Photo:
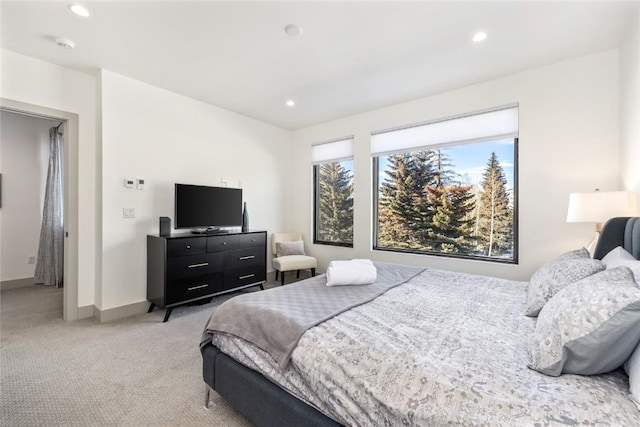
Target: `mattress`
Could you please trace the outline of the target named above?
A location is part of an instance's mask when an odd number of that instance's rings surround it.
[[[213,334],[212,343],[241,363],[259,372],[284,389],[342,424],[357,426],[401,425],[603,425],[640,425],[640,413],[628,397],[628,378],[619,370],[606,375],[590,376],[566,375],[550,377],[529,369],[529,345],[537,319],[525,316],[526,283],[446,271],[429,269],[402,285],[393,288],[370,302],[351,309],[307,330],[300,339],[285,369],[281,369],[273,358],[254,345],[228,335]]]

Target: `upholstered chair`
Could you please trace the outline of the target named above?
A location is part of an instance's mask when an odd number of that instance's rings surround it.
[[[311,269],[311,276],[315,276],[315,270],[317,266],[317,262],[316,258],[306,255],[304,249],[304,245],[301,233],[272,233],[272,240],[273,266],[276,271],[276,281],[280,273],[281,278],[281,284],[284,285],[285,279],[285,272],[290,271],[297,271],[297,278],[300,278],[300,270]]]

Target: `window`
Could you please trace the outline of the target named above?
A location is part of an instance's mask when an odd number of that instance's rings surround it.
[[[375,214],[374,249],[438,255],[517,263],[517,173],[518,107],[511,107],[400,129],[372,134],[372,147],[375,190],[374,210]]]
[[[314,243],[353,247],[353,138],[349,138],[327,143],[312,146],[312,154],[314,181]]]

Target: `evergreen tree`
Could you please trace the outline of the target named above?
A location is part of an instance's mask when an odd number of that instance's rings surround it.
[[[410,161],[408,154],[391,155],[388,159],[389,169],[385,171],[386,176],[379,189],[378,208],[379,219],[377,244],[382,247],[410,247],[412,238],[410,228],[412,207],[413,203],[411,192],[406,189],[413,187],[413,178],[410,173],[408,165]]]
[[[453,185],[448,187],[442,186],[429,186],[428,191],[428,203],[433,212],[431,229],[429,229],[428,238],[431,245],[437,252],[469,253],[472,249],[472,242],[473,220],[469,214],[474,210],[475,204],[471,190],[473,186]]]
[[[472,220],[471,212],[475,208],[470,186],[461,185],[444,150],[425,150],[417,152],[399,154],[389,157],[389,164],[385,179],[380,188],[379,203],[379,215],[378,244],[383,247],[406,248],[425,251],[468,253],[471,249]]]
[[[383,247],[426,249],[422,237],[430,224],[431,213],[424,205],[427,185],[433,180],[434,173],[432,159],[433,153],[429,151],[410,152],[393,155],[388,158],[389,168],[385,171],[386,175],[380,187],[378,214],[378,245]]]
[[[433,183],[426,188],[427,192],[425,204],[432,213],[430,220],[431,224],[426,237],[435,251],[441,252],[468,253],[472,248],[470,240],[473,224],[469,214],[475,209],[475,204],[471,190],[472,186],[461,184],[453,170],[448,158],[443,150],[436,150],[434,154],[435,166],[435,173]]]
[[[494,257],[512,253],[513,247],[513,210],[511,206],[504,171],[494,151],[490,157],[483,175],[477,215],[477,236],[479,240],[479,246],[485,256]]]
[[[318,239],[323,241],[349,243],[353,243],[353,194],[352,173],[341,165],[340,161],[330,163],[324,163],[319,166],[319,216]]]

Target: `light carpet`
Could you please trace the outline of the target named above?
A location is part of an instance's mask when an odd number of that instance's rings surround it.
[[[0,296],[0,398],[1,411],[0,426],[252,426],[250,422],[230,407],[221,397],[213,393],[211,410],[204,409],[204,383],[202,379],[202,361],[198,345],[202,330],[213,308],[235,294],[215,298],[210,304],[175,308],[168,323],[162,323],[164,309],[124,320],[102,324],[92,319],[73,322],[62,321],[62,290],[51,287],[34,286],[3,291]]]

